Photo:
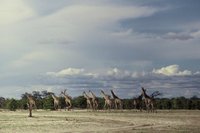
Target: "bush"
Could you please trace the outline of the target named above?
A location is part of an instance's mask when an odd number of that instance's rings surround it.
[[[11,99],[8,103],[7,108],[8,106],[8,109],[12,111],[16,111],[16,110],[18,106],[18,104],[16,100],[15,99]]]
[[[43,99],[43,109],[49,109],[54,110],[54,102],[52,97],[50,96],[46,97],[48,98]]]
[[[86,99],[82,96],[77,96],[79,97],[75,97],[72,102],[73,107],[80,108],[86,108],[87,104]]]

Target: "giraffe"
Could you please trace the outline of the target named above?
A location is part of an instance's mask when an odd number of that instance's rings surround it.
[[[150,112],[148,111],[154,112],[154,99],[146,94],[146,88],[145,90],[142,86],[142,94],[144,97],[145,104],[148,112]]]
[[[63,95],[64,96],[66,105],[70,105],[67,107],[68,111],[72,108],[72,97],[67,94],[66,93],[66,89],[63,91],[61,91],[61,95],[62,93]]]
[[[99,105],[98,103],[98,99],[94,93],[90,90],[89,91],[90,95],[91,95],[93,106],[94,109],[97,110]]]
[[[136,98],[133,99],[133,104],[135,109],[140,109],[138,110],[142,111],[142,100],[143,94],[142,94]]]
[[[116,109],[122,109],[122,100],[117,96],[115,94],[113,91],[114,90],[110,90],[112,94],[114,100],[115,108]]]
[[[29,108],[31,105],[31,109],[33,107],[37,109],[36,103],[33,96],[31,94],[27,93],[24,94],[27,96],[28,102],[27,104]]]
[[[87,95],[85,91],[84,90],[83,95],[86,99],[87,103],[87,109],[93,109],[93,105],[92,98]]]
[[[109,110],[112,108],[112,103],[111,96],[106,94],[105,94],[103,90],[101,90],[101,92],[105,101],[104,108],[105,110],[106,106]]]
[[[32,95],[27,93],[25,93],[26,97],[27,95],[28,101],[27,105],[29,109],[29,117],[32,117],[32,111],[33,107],[37,109],[37,107],[34,99]]]
[[[60,109],[61,110],[59,97],[55,96],[55,94],[50,92],[49,94],[51,95],[54,101],[54,109],[56,110]]]

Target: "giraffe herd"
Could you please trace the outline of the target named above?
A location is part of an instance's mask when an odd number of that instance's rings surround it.
[[[151,96],[146,93],[146,88],[145,90],[142,86],[141,91],[141,95],[140,95],[136,98],[134,98],[132,103],[135,109],[139,109],[141,112],[143,108],[144,109],[143,103],[145,104],[145,108],[147,112],[156,112],[155,107],[155,101],[154,96],[151,95]],[[110,91],[112,95],[112,98],[111,95],[107,94],[102,90],[101,89],[101,94],[104,100],[104,109],[108,109],[109,110],[113,108],[116,109],[123,109],[123,100],[116,95],[113,90],[110,90]],[[99,104],[98,98],[96,96],[90,89],[88,93],[87,94],[84,90],[82,94],[85,99],[86,99],[87,105],[87,109],[96,110],[98,110]],[[63,95],[65,99],[66,107],[68,111],[72,109],[72,97],[70,96],[65,92],[67,91],[66,89],[63,91],[61,91],[60,95]],[[54,106],[55,110],[61,109],[60,102],[60,98],[55,95],[55,94],[51,92],[47,93],[53,98],[54,102]],[[28,104],[29,110],[32,110],[32,107],[37,108],[36,105],[35,101],[32,95],[27,93],[26,94],[28,101],[27,106]]]

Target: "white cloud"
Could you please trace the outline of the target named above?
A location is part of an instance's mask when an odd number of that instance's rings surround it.
[[[34,11],[23,2],[23,0],[1,0],[0,3],[0,26],[2,25],[6,25],[20,21],[27,19],[36,15]]]
[[[107,72],[108,75],[119,75],[120,73],[119,69],[115,68],[112,69]]]
[[[121,6],[109,4],[105,5],[100,5],[102,4],[96,5],[84,4],[81,4],[77,5],[73,5],[65,8],[59,12],[53,15],[53,16],[57,16],[64,17],[64,19],[68,19],[71,22],[76,22],[74,23],[81,22],[91,24],[99,23],[104,24],[111,21],[112,22],[117,21],[123,19],[130,18],[134,18],[147,16],[151,15],[157,11],[157,9],[149,7],[141,6],[142,7],[132,6]]]
[[[109,70],[108,70],[106,74],[103,76],[108,76],[114,78],[120,79],[127,78],[129,79],[142,77],[148,74],[146,73],[148,72],[142,71],[143,72],[139,71],[135,71],[123,70],[117,68],[113,68]]]
[[[198,71],[193,74],[195,75],[200,75],[200,71]]]
[[[61,77],[72,76],[76,76],[78,77],[81,76],[79,77],[83,76],[88,77],[92,77],[96,78],[100,75],[98,73],[88,72],[84,70],[86,69],[80,68],[74,68],[68,67],[70,68],[66,68],[61,70],[57,72],[47,72],[46,75],[56,77]]]
[[[62,70],[61,70],[57,72],[47,72],[46,74],[49,76],[57,77],[74,76],[79,76],[77,77],[81,76],[92,77],[99,79],[98,78],[106,79],[110,78],[109,79],[117,78],[115,79],[131,78],[129,79],[133,78],[136,78],[141,77],[147,74],[144,72],[133,72],[126,70],[121,70],[117,68],[113,68],[108,70],[104,70],[104,72],[89,72],[84,70],[86,69],[80,68],[82,69],[76,68],[67,68]]]
[[[124,70],[120,70],[117,68],[112,68],[112,69],[107,71],[107,76],[109,76],[117,78],[122,78],[131,76],[131,72],[126,70],[122,71]]]
[[[190,75],[193,73],[191,71],[187,70],[180,71],[179,65],[171,65],[169,66],[163,67],[159,69],[153,69],[153,71],[152,72],[156,74],[160,74],[168,76],[183,76]]]

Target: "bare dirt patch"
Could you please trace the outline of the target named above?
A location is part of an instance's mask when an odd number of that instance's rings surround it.
[[[166,111],[159,111],[158,113],[154,113],[136,112],[132,110],[127,111],[116,111],[106,112],[108,111],[89,112],[85,110],[64,111],[47,111],[43,110],[37,111],[33,111],[33,118],[26,117],[28,116],[28,111],[21,111],[12,112],[8,111],[0,111],[0,133],[7,133],[12,132],[19,133],[28,132],[30,133],[35,132],[39,133],[48,132],[56,132],[60,133],[75,132],[81,132],[86,133],[91,132],[120,132],[118,133],[125,132],[199,132],[200,128],[199,122],[200,120],[200,111],[186,111],[182,110]]]

